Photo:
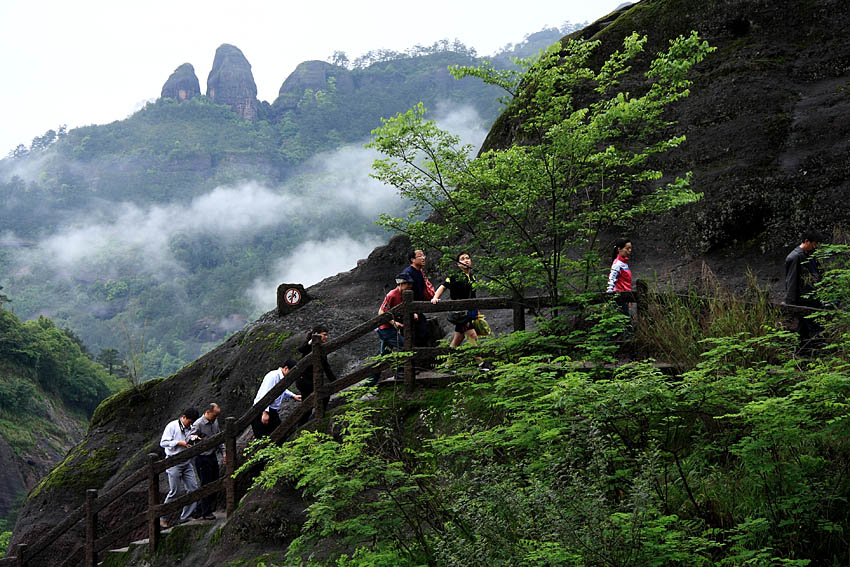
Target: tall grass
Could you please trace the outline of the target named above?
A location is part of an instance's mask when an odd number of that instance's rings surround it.
[[[701,359],[701,354],[712,347],[702,341],[706,339],[741,335],[753,337],[764,336],[768,330],[782,327],[782,315],[770,302],[767,290],[760,288],[754,274],[748,270],[746,289],[738,295],[722,285],[710,269],[704,263],[700,279],[685,292],[676,292],[671,289],[661,290],[656,286],[649,291],[646,304],[635,325],[637,345],[642,354],[675,364],[683,371],[694,368]],[[776,353],[769,345],[755,349],[752,355],[754,360],[771,360]]]

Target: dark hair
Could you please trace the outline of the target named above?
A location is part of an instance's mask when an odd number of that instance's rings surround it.
[[[468,256],[468,253],[466,252],[461,252],[456,255],[455,260],[456,263],[459,263],[459,260],[462,255],[467,254]]]
[[[199,418],[199,414],[198,410],[194,407],[189,407],[183,412],[183,416],[184,416],[193,421]]]
[[[325,324],[321,323],[313,326],[312,330],[309,332],[312,334],[317,334],[325,332],[325,333],[330,332],[328,328]]]
[[[285,367],[291,370],[291,369],[295,367],[297,363],[294,359],[290,358],[284,361],[281,365],[281,367]]]
[[[807,230],[802,233],[801,237],[801,241],[804,242],[806,241],[822,243],[826,241],[825,237],[820,231],[816,230]]]
[[[407,260],[408,258],[408,263],[411,263],[412,261],[416,256],[416,250],[418,249],[411,249],[408,253]]]
[[[632,240],[628,238],[619,238],[614,242],[613,246],[612,261],[616,259],[619,253],[619,250],[624,247]]]

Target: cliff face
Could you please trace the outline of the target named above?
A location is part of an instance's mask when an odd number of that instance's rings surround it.
[[[181,102],[201,94],[199,82],[192,65],[188,63],[184,63],[175,70],[163,86],[161,93],[161,98],[171,98]]]
[[[216,51],[214,62],[207,81],[207,96],[215,102],[229,106],[245,120],[254,120],[257,116],[259,103],[257,99],[257,88],[251,70],[251,66],[240,50],[236,47],[228,44],[223,44]]]
[[[634,234],[638,256],[645,260],[648,245],[656,254],[684,256],[686,262],[703,254],[726,255],[731,248],[745,249],[765,261],[797,243],[801,231],[813,226],[827,233],[845,226],[850,218],[842,199],[850,187],[848,116],[850,112],[850,46],[844,39],[850,15],[847,5],[826,0],[801,3],[785,1],[739,1],[645,0],[570,36],[601,41],[595,64],[622,45],[623,38],[634,31],[648,36],[646,57],[666,49],[668,39],[696,30],[717,50],[695,69],[689,97],[673,105],[668,115],[688,138],[681,148],[661,158],[657,164],[669,176],[693,170],[692,188],[705,193],[702,201],[686,210],[680,210]],[[515,118],[505,113],[491,131],[485,147],[504,147],[512,143]],[[624,78],[624,90],[636,92],[645,87],[645,78],[633,74]],[[678,236],[659,238],[660,233]]]
[[[40,414],[23,418],[26,423],[4,423],[0,432],[0,518],[6,517],[16,504],[25,497],[30,490],[59,463],[67,452],[83,439],[85,428],[85,422],[83,418],[72,416],[59,401],[45,401],[46,406]]]

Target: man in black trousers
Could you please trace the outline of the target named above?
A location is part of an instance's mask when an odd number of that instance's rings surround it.
[[[219,475],[219,459],[222,463],[226,463],[226,456],[223,443],[199,455],[194,458],[195,466],[202,487],[218,479]],[[202,416],[193,423],[190,434],[205,439],[220,433],[220,426],[217,419],[220,413],[220,407],[215,403],[209,403]],[[206,520],[215,520],[214,512],[216,505],[217,495],[213,494],[204,498],[199,502],[195,512],[197,516],[201,517]]]

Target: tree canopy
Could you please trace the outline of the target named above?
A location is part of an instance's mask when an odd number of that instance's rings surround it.
[[[597,263],[596,243],[602,231],[622,225],[647,213],[664,211],[694,201],[700,197],[689,188],[687,171],[668,183],[660,183],[663,173],[651,166],[651,157],[684,143],[684,135],[670,134],[672,125],[664,119],[664,108],[689,94],[687,72],[713,50],[695,33],[671,41],[668,51],[659,54],[649,63],[641,93],[621,91],[619,81],[642,51],[647,38],[634,34],[596,71],[587,64],[598,42],[571,41],[553,46],[538,59],[517,60],[524,73],[487,66],[453,68],[456,77],[475,76],[503,88],[511,97],[505,113],[515,124],[515,144],[503,149],[491,149],[472,159],[470,146],[460,146],[458,137],[442,130],[425,118],[424,104],[382,122],[369,145],[387,156],[374,162],[373,176],[397,188],[400,194],[415,203],[407,217],[381,216],[382,225],[409,234],[414,241],[448,253],[461,242],[476,253],[479,272],[487,276],[491,290],[519,294],[530,288],[544,289],[557,304],[562,294],[590,289],[590,273]]]

